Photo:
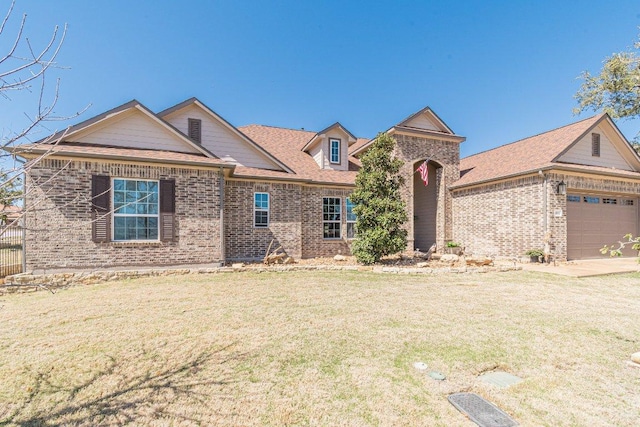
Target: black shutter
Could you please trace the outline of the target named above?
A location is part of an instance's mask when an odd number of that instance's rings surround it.
[[[110,242],[110,228],[111,223],[110,202],[111,197],[110,192],[110,176],[92,175],[92,197],[91,202],[92,224],[92,240],[99,243]]]
[[[175,180],[160,180],[160,239],[163,241],[171,241],[175,240]]]

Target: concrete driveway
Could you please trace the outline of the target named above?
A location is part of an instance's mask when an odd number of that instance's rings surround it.
[[[585,277],[635,272],[640,272],[640,265],[637,258],[633,257],[628,257],[624,258],[608,258],[570,261],[565,263],[550,264],[532,263],[528,263],[522,264],[523,270],[532,271],[544,272],[574,277]]]

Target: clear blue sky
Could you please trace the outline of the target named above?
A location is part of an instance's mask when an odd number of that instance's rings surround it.
[[[81,118],[86,119],[135,98],[156,112],[194,95],[236,126],[254,123],[319,130],[338,120],[357,136],[371,137],[428,104],[457,133],[467,137],[460,152],[465,156],[576,121],[593,113],[573,117],[574,95],[580,83],[576,78],[584,70],[598,71],[605,56],[632,46],[640,31],[640,1],[470,1],[448,2],[424,1],[148,1],[18,0],[10,32],[23,12],[29,14],[25,32],[36,46],[44,44],[54,25],[68,23],[68,35],[58,62],[71,68],[55,72],[61,79],[59,115],[71,114],[89,104],[93,105]],[[0,127],[5,130],[18,127],[34,100],[13,93],[10,100],[0,99]],[[631,139],[640,127],[640,122],[625,122],[620,128]],[[7,40],[3,36],[0,47],[6,50]],[[64,126],[60,123],[53,123],[52,130]]]

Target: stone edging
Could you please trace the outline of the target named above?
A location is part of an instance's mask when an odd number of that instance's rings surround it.
[[[360,266],[306,265],[284,265],[280,266],[260,267],[234,267],[189,268],[126,270],[117,271],[107,270],[86,271],[46,274],[37,274],[25,273],[7,276],[4,284],[0,286],[0,296],[7,294],[31,292],[42,290],[52,290],[78,285],[88,285],[120,280],[148,277],[157,277],[192,274],[209,274],[243,272],[254,272],[258,273],[269,272],[310,271],[366,271],[383,274],[429,274],[433,275],[448,274],[500,272],[520,270],[523,268],[516,266],[474,267],[450,267],[428,268],[398,267],[372,266],[374,267]]]

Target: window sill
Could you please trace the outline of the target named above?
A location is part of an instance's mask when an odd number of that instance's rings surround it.
[[[157,240],[152,241],[113,241],[109,242],[110,245],[116,247],[158,247],[163,246],[171,242],[164,242]]]

